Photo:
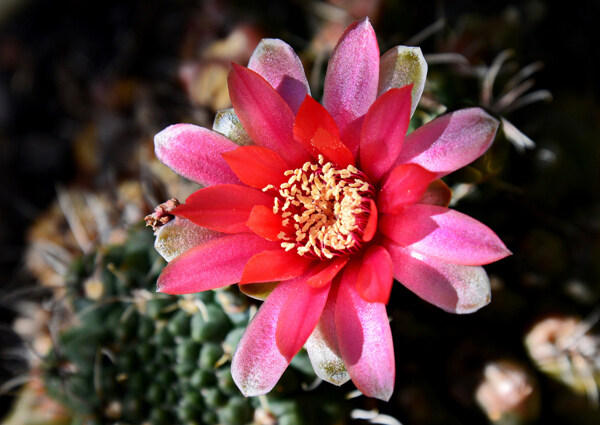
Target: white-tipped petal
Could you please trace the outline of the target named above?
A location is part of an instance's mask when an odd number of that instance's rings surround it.
[[[325,381],[339,386],[351,379],[339,352],[335,330],[334,316],[335,312],[335,290],[333,290],[324,309],[320,320],[313,332],[307,341],[305,347],[314,370],[317,376]]]
[[[189,249],[207,242],[212,239],[222,236],[224,234],[196,225],[189,220],[176,217],[175,219],[169,222],[157,230],[155,242],[154,246],[157,252],[168,262],[172,260]]]
[[[225,136],[240,146],[251,145],[253,144],[252,140],[243,127],[233,108],[218,111],[216,114],[213,125],[213,130]]]
[[[315,332],[307,341],[305,346],[315,373],[321,379],[335,385],[340,386],[351,379],[345,367],[343,360],[328,347],[321,338],[315,336]]]
[[[392,88],[400,88],[409,84],[413,84],[412,94],[411,115],[413,114],[420,100],[425,84],[427,72],[427,64],[419,47],[396,46],[385,53],[380,60],[380,71],[379,78],[378,97],[387,91]]]

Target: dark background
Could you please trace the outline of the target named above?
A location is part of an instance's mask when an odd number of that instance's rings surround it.
[[[307,46],[319,19],[301,1],[207,2],[181,0],[148,1],[16,0],[13,8],[0,8],[0,104],[0,202],[2,206],[0,233],[0,341],[4,358],[0,358],[0,382],[24,370],[23,360],[7,354],[6,347],[19,347],[18,338],[8,330],[15,315],[10,295],[31,283],[31,278],[21,267],[27,226],[54,200],[57,185],[87,178],[91,187],[106,185],[110,173],[128,172],[118,161],[127,161],[127,141],[177,121],[180,112],[191,106],[177,83],[175,68],[181,53],[181,41],[193,18],[216,38],[224,36],[239,22],[252,22],[267,36],[285,38],[298,52]],[[549,89],[555,97],[551,104],[531,106],[510,120],[544,148],[552,148],[562,159],[554,170],[535,170],[535,153],[512,155],[506,172],[511,183],[525,187],[531,197],[525,204],[521,199],[506,199],[497,227],[488,222],[504,238],[516,257],[491,268],[512,277],[529,266],[527,255],[519,252],[527,244],[524,237],[531,223],[547,220],[547,226],[561,235],[567,248],[567,265],[556,281],[570,275],[592,284],[592,293],[597,294],[598,272],[592,265],[599,232],[597,220],[588,219],[600,211],[598,127],[600,90],[597,61],[600,32],[597,27],[600,9],[598,1],[560,2],[540,1],[384,1],[375,29],[383,47],[401,43],[444,15],[448,26],[455,28],[477,21],[482,28],[471,32],[471,37],[481,37],[487,44],[475,58],[489,64],[502,49],[513,48],[521,65],[541,60],[546,68],[536,76],[536,87]],[[149,125],[134,124],[136,108],[125,108],[116,114],[107,114],[106,134],[107,169],[97,175],[81,177],[72,152],[76,137],[91,120],[97,122],[105,107],[98,107],[97,91],[102,82],[130,78],[147,87],[153,108]],[[513,13],[516,17],[513,25],[496,30],[493,23]],[[423,43],[424,53],[433,53],[440,45],[435,36]],[[583,316],[590,310],[568,302],[565,311],[580,310]],[[560,310],[558,286],[548,287],[557,291],[551,305]],[[201,20],[206,9],[213,10],[211,22]],[[475,205],[465,205],[481,218],[485,214]],[[538,301],[540,293],[534,291],[526,294]],[[7,408],[4,397],[0,416]]]

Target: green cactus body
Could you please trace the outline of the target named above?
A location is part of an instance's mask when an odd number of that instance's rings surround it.
[[[231,356],[250,317],[251,310],[246,297],[238,293],[236,287],[186,296],[173,296],[155,293],[155,282],[163,264],[153,248],[153,234],[142,229],[133,229],[126,245],[100,248],[96,253],[82,257],[73,264],[67,280],[69,304],[74,313],[75,324],[64,328],[58,335],[55,348],[45,360],[44,377],[49,393],[71,410],[73,416],[72,424],[205,424],[237,425],[278,423],[309,424],[344,424],[349,415],[350,403],[344,399],[344,391],[324,385],[310,392],[302,390],[301,383],[308,384],[316,378],[308,368],[300,367],[290,369],[275,390],[263,400],[244,398],[232,380],[230,369]],[[308,359],[299,357],[293,364],[304,365]],[[96,279],[94,291],[90,290],[90,279]]]

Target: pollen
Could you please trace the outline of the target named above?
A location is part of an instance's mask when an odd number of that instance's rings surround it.
[[[326,162],[323,156],[319,155],[317,163],[306,162],[299,168],[285,171],[284,175],[289,178],[279,188],[269,185],[262,190],[274,189],[277,195],[274,199],[273,213],[280,214],[283,229],[277,236],[281,241],[281,246],[287,251],[295,250],[301,256],[310,256],[330,259],[336,256],[345,255],[357,251],[362,242],[361,238],[370,214],[369,204],[374,191],[365,174],[352,165],[345,168],[339,168],[331,162]]]

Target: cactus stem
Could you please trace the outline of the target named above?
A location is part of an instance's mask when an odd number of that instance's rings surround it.
[[[97,348],[96,352],[94,364],[94,370],[93,381],[94,389],[99,398],[103,400],[102,381],[102,372],[101,368],[102,348]]]

